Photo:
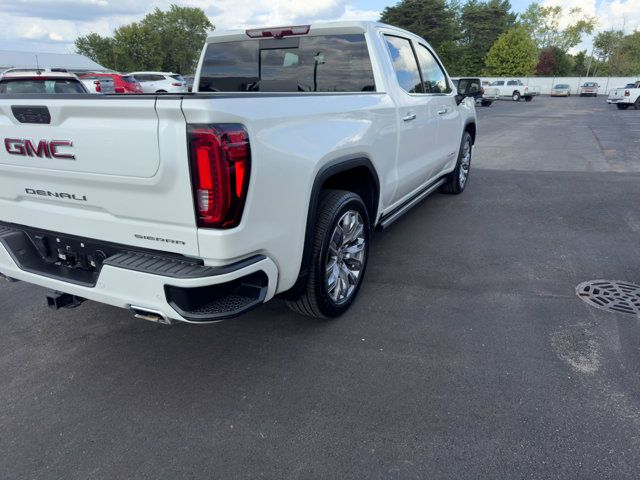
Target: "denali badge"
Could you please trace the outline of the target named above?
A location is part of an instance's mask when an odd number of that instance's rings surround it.
[[[187,244],[183,241],[175,240],[156,237],[137,234],[133,235],[138,239],[148,240],[153,241],[166,243],[180,245],[185,245]]]
[[[75,160],[75,155],[70,153],[64,153],[59,151],[59,149],[73,146],[72,142],[68,140],[40,140],[37,144],[33,141],[26,139],[5,138],[4,143],[7,153],[18,156],[22,156],[68,160]]]
[[[82,201],[87,201],[86,195],[79,195],[62,192],[55,192],[36,189],[26,188],[25,192],[30,195],[42,196],[58,198],[73,200]]]

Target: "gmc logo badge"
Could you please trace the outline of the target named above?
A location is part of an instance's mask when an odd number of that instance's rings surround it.
[[[75,154],[61,152],[60,149],[72,147],[73,143],[67,140],[40,140],[36,145],[34,141],[27,139],[4,138],[4,143],[6,151],[11,155],[32,157],[47,158],[66,160],[75,160]]]

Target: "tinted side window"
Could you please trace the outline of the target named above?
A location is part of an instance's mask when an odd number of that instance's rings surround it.
[[[0,94],[80,94],[87,93],[80,81],[73,79],[23,79],[17,78],[15,79],[8,79],[0,81]]]
[[[512,80],[510,81],[508,81],[507,84],[508,86],[517,85],[518,85],[518,81]]]
[[[367,91],[375,91],[373,72],[364,35],[360,34],[313,36],[295,38],[279,47],[279,40],[251,40],[211,44],[207,47],[201,73],[199,91],[219,91],[223,92],[244,91],[356,92]]]
[[[410,93],[424,93],[422,82],[411,43],[408,39],[388,35],[384,35],[394,69],[400,86],[406,91]]]
[[[451,88],[442,69],[431,52],[426,47],[419,43],[416,51],[421,69],[424,85],[424,91],[427,93],[451,93]]]

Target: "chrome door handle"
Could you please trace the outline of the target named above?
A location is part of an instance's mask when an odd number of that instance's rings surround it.
[[[449,112],[449,108],[445,106],[443,107],[441,107],[437,112],[438,115],[443,115]]]
[[[414,113],[409,113],[402,118],[404,122],[407,122],[415,120],[417,117],[418,116]]]

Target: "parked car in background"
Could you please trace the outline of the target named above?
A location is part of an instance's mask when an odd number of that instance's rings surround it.
[[[9,69],[4,72],[0,78],[0,94],[84,94],[91,93],[75,74],[65,72],[48,70],[48,69],[31,70],[23,69]]]
[[[473,85],[477,85],[481,87],[478,90],[473,92],[468,92],[475,98],[476,105],[490,106],[494,101],[499,99],[499,93],[498,89],[492,87],[484,86],[487,82],[483,82],[478,78],[474,78],[475,83],[474,81]],[[456,89],[458,88],[459,78],[451,78],[452,81]]]
[[[533,97],[539,95],[540,89],[539,87],[530,87],[526,85],[521,81],[516,79],[511,79],[507,80],[497,80],[490,83],[489,86],[498,89],[500,97],[508,97],[515,101],[519,101],[523,98],[527,101],[531,101]]]
[[[373,22],[348,22],[215,32],[208,37],[198,68],[198,95],[169,96],[143,95],[127,98],[86,96],[61,102],[42,97],[0,98],[0,137],[11,139],[0,155],[0,275],[50,288],[48,303],[52,308],[74,307],[87,298],[128,309],[140,318],[167,323],[176,320],[195,323],[212,323],[247,312],[281,293],[297,313],[323,318],[338,317],[352,305],[364,280],[373,228],[384,229],[433,192],[462,194],[468,182],[476,133],[476,110],[470,94],[482,90],[476,79],[461,79],[456,92],[438,56],[425,40],[405,30]],[[19,123],[11,107],[20,103],[37,105],[51,117],[47,124]],[[32,155],[34,146],[54,147],[55,158]]]
[[[637,110],[640,110],[640,80],[632,84],[628,84],[623,88],[616,88],[611,90],[607,99],[607,103],[616,105],[618,109],[623,110],[627,109],[632,106]]]
[[[103,93],[130,94],[135,94],[144,93],[140,84],[132,75],[123,75],[116,73],[93,73],[82,76],[81,79],[90,76],[99,80],[100,80],[101,84],[106,81],[110,81],[114,88],[110,88],[108,93],[103,86]]]
[[[500,93],[499,89],[489,86],[489,82],[483,82],[482,95],[481,106],[491,106],[493,102],[500,99]]]
[[[567,84],[555,84],[551,90],[550,95],[553,97],[569,97],[570,95],[570,86]]]
[[[188,91],[186,82],[180,74],[161,72],[132,72],[131,75],[140,83],[143,93],[187,93]]]
[[[113,80],[109,78],[100,78],[90,74],[80,75],[79,79],[91,93],[114,94],[114,87]]]
[[[585,82],[581,87],[580,85],[579,94],[581,96],[592,96],[597,97],[598,95],[598,90],[599,86],[600,85],[595,82]]]

